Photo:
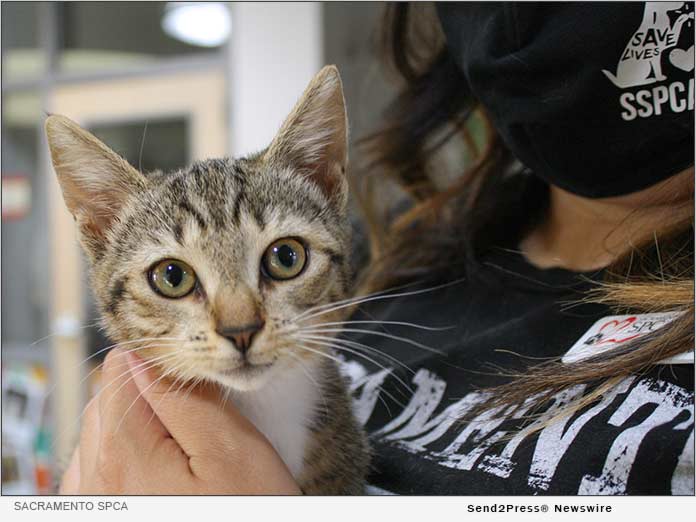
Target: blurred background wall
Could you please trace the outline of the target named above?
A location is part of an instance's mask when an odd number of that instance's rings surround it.
[[[94,371],[109,343],[96,327],[97,313],[87,283],[85,263],[77,247],[72,219],[65,209],[50,163],[42,129],[46,113],[61,113],[84,125],[141,170],[173,169],[206,157],[244,154],[265,147],[308,82],[323,64],[336,63],[342,74],[353,138],[377,127],[380,113],[391,94],[374,51],[374,39],[383,5],[379,3],[345,2],[317,3],[61,2],[3,2],[1,8],[2,52],[2,278],[1,282],[2,370],[2,494],[49,492],[56,469],[64,463],[76,440],[81,412],[92,391]],[[353,150],[353,162],[361,161]]]

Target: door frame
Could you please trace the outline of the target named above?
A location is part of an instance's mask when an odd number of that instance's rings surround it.
[[[185,116],[188,123],[189,157],[192,161],[206,158],[226,156],[228,143],[227,104],[225,71],[219,67],[208,70],[187,71],[142,77],[105,79],[97,81],[55,85],[47,99],[48,113],[65,115],[85,127],[93,124],[118,123]],[[79,432],[80,418],[87,399],[86,387],[83,381],[87,373],[83,362],[87,356],[86,334],[82,326],[84,319],[84,285],[88,283],[83,270],[84,265],[78,243],[74,221],[64,204],[53,166],[47,165],[48,216],[52,273],[49,312],[49,321],[55,334],[51,348],[54,388],[53,409],[55,413],[55,446],[57,459],[68,458]]]

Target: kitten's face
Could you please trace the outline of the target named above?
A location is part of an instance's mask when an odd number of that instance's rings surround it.
[[[125,345],[173,376],[183,380],[210,379],[239,390],[257,389],[288,366],[307,364],[322,357],[327,345],[307,328],[336,319],[340,311],[316,314],[315,307],[342,299],[348,283],[348,224],[345,213],[346,189],[344,176],[346,133],[342,94],[336,69],[325,69],[316,77],[270,147],[261,154],[238,160],[208,160],[181,172],[141,175],[90,135],[65,118],[51,117],[47,123],[51,152],[68,207],[78,221],[81,242],[92,262],[93,284],[107,330],[114,341],[137,341]]]
[[[299,326],[331,320],[323,315],[303,321],[296,318],[311,307],[342,299],[348,279],[346,252],[348,240],[344,218],[314,185],[285,169],[268,166],[261,161],[206,161],[185,172],[150,176],[148,189],[130,203],[110,235],[101,259],[95,263],[94,282],[110,333],[119,339],[151,338],[153,347],[141,353],[150,357],[162,357],[162,366],[188,378],[205,377],[239,389],[259,386],[276,370],[317,355],[309,350],[323,350],[317,344],[302,342],[292,335]]]

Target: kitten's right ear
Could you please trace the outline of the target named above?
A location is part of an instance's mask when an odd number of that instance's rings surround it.
[[[348,194],[347,180],[345,173],[347,163],[348,141],[347,117],[341,80],[337,68],[333,66],[325,66],[312,80],[266,151],[264,157],[266,161],[281,165],[288,165],[305,177],[311,180],[333,201],[337,202],[343,210],[346,206]]]
[[[66,205],[76,221],[88,245],[101,242],[116,216],[128,197],[132,194],[145,188],[145,178],[126,161],[90,133],[66,117],[51,114],[46,120],[45,127],[53,165],[56,172]]]

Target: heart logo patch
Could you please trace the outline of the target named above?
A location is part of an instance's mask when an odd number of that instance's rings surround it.
[[[641,314],[610,316],[598,320],[580,337],[562,359],[565,364],[578,361],[618,347],[627,345],[634,340],[658,330],[678,317],[684,312],[663,312],[661,313]]]
[[[615,320],[611,320],[603,324],[594,338],[591,338],[585,343],[589,345],[593,344],[596,346],[613,343],[620,343],[625,342],[639,336],[640,334],[633,333],[627,334],[622,332],[637,320],[637,316],[632,316],[621,321]]]
[[[678,48],[672,49],[669,55],[669,59],[672,65],[684,71],[689,72],[694,69],[694,46],[692,45],[689,49],[685,50]]]

